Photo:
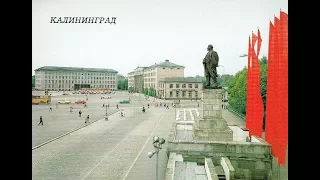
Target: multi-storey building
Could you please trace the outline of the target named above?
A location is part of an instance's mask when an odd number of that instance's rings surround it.
[[[82,88],[100,88],[104,89],[117,90],[117,71],[111,69],[89,68],[64,67],[45,66],[39,68],[35,70],[35,89],[42,90],[76,90]]]
[[[128,89],[133,89],[133,91],[137,92],[142,93],[144,88],[152,88],[156,90],[157,96],[160,96],[159,91],[160,88],[159,81],[161,78],[170,77],[184,77],[184,66],[179,65],[169,62],[169,60],[165,60],[165,61],[158,64],[156,62],[155,64],[148,67],[139,67],[132,72],[128,73]]]
[[[202,86],[203,86],[201,78],[187,77],[166,77],[168,78],[164,78],[160,79],[160,83],[159,93],[161,98],[166,99],[201,99],[200,95],[202,91]]]

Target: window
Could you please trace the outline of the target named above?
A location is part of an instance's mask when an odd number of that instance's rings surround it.
[[[195,88],[198,88],[198,84],[195,84]]]
[[[179,85],[181,84],[176,84],[176,88],[179,88]]]
[[[186,88],[186,84],[182,84],[182,88]]]
[[[173,84],[170,84],[170,88],[173,88]]]
[[[195,91],[195,98],[198,98],[198,91]]]
[[[185,98],[186,94],[186,92],[184,91],[182,91],[182,97]]]
[[[192,84],[188,84],[188,88],[192,88]]]
[[[179,91],[176,91],[176,97],[179,97]]]
[[[174,92],[170,91],[170,97],[173,97],[173,93]]]

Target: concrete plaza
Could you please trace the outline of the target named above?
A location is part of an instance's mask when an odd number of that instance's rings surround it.
[[[127,179],[154,180],[156,175],[156,156],[149,158],[146,153],[155,150],[152,146],[152,136],[160,136],[167,139],[173,123],[175,120],[175,109],[171,106],[172,101],[165,101],[152,98],[146,100],[143,95],[135,94],[129,94],[126,92],[116,92],[111,99],[100,99],[102,95],[88,95],[88,108],[84,108],[83,105],[74,105],[74,112],[70,114],[70,105],[59,105],[57,109],[55,105],[58,100],[66,100],[85,99],[85,95],[57,95],[52,98],[52,105],[53,111],[49,112],[50,105],[33,105],[33,120],[32,129],[33,133],[32,146],[33,147],[72,130],[83,126],[86,115],[90,115],[90,122],[97,120],[97,121],[69,134],[33,150],[32,151],[32,179],[63,179],[108,179],[112,180],[119,179]],[[186,111],[185,121],[196,118],[197,101],[181,101],[181,107],[176,109],[178,114]],[[119,117],[118,113],[109,116],[109,121],[104,121],[105,109],[101,107],[103,103],[110,104],[109,113],[116,110],[116,104],[123,100],[128,99],[130,95],[131,104],[119,104],[119,109],[125,110],[125,117]],[[166,153],[167,145],[166,142],[159,154],[159,179],[164,179],[168,158]],[[245,123],[225,109],[223,114],[230,125],[237,124],[241,126]],[[169,110],[162,107],[155,107],[154,103],[165,102],[171,104]],[[44,126],[38,126],[40,114],[44,120]],[[82,117],[78,117],[78,109],[83,111]],[[142,114],[142,108],[143,104],[148,111]],[[150,109],[147,108],[147,104],[150,104]]]

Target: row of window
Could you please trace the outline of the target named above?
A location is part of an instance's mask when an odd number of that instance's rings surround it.
[[[193,84],[188,84],[188,88],[193,88],[193,85],[194,85],[194,88],[198,88],[198,84]],[[175,88],[180,88],[180,84],[176,84]],[[182,88],[186,88],[186,84],[182,84],[181,88],[182,86]],[[169,88],[173,88],[173,84],[171,84],[170,83]],[[164,88],[164,84],[162,84],[163,89]]]
[[[115,77],[93,77],[83,76],[85,77],[81,76],[82,77],[78,76],[49,76],[45,75],[45,78],[48,79],[55,79],[53,78],[60,79],[108,79],[115,80]]]
[[[189,98],[190,97],[192,97],[192,91],[188,91],[188,94],[187,92],[187,91],[182,91],[182,97],[186,97],[186,95],[187,93]],[[176,97],[180,97],[179,94],[180,91],[176,91],[175,95],[176,94],[175,98]],[[198,91],[195,91],[195,97],[198,98]],[[170,97],[173,97],[173,91],[170,91]]]
[[[114,76],[117,74],[113,73],[96,73],[80,72],[60,72],[58,71],[54,72],[46,71],[45,74],[48,75],[46,74],[57,75],[80,75],[95,76]]]
[[[110,84],[114,84],[117,82],[113,81],[83,81],[77,80],[79,81],[75,80],[74,81],[72,80],[45,80],[45,83],[73,83],[71,84],[76,83],[92,83],[107,84],[105,83]],[[36,81],[36,83],[40,82],[41,81]]]
[[[70,88],[68,89],[72,88],[73,90],[74,86],[69,84],[70,85],[59,85],[61,84],[57,85],[56,84],[54,85],[47,84],[44,86],[46,89],[51,88]],[[91,85],[92,88],[115,88],[115,85]]]

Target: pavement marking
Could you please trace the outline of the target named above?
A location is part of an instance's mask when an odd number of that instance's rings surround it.
[[[32,150],[36,149],[44,145],[56,140],[69,134],[85,127],[91,124],[100,120],[105,119],[103,118],[98,118],[97,120],[93,121],[88,124],[86,124],[80,127],[68,132],[61,135],[45,142],[38,145],[32,148]],[[116,111],[109,114],[107,115],[109,116],[121,110],[119,110],[119,109],[117,110]]]
[[[99,165],[104,159],[108,156],[121,144],[128,138],[131,134],[143,121],[141,122],[129,133],[128,134],[123,140],[119,143],[110,151],[93,167],[82,179],[83,180]]]
[[[154,127],[147,140],[136,157],[130,167],[125,175],[122,179],[123,180],[125,180],[129,174],[135,163],[140,156],[142,152],[145,148],[150,139],[154,132],[156,128],[157,128],[163,117],[162,115],[161,117],[155,127]]]

